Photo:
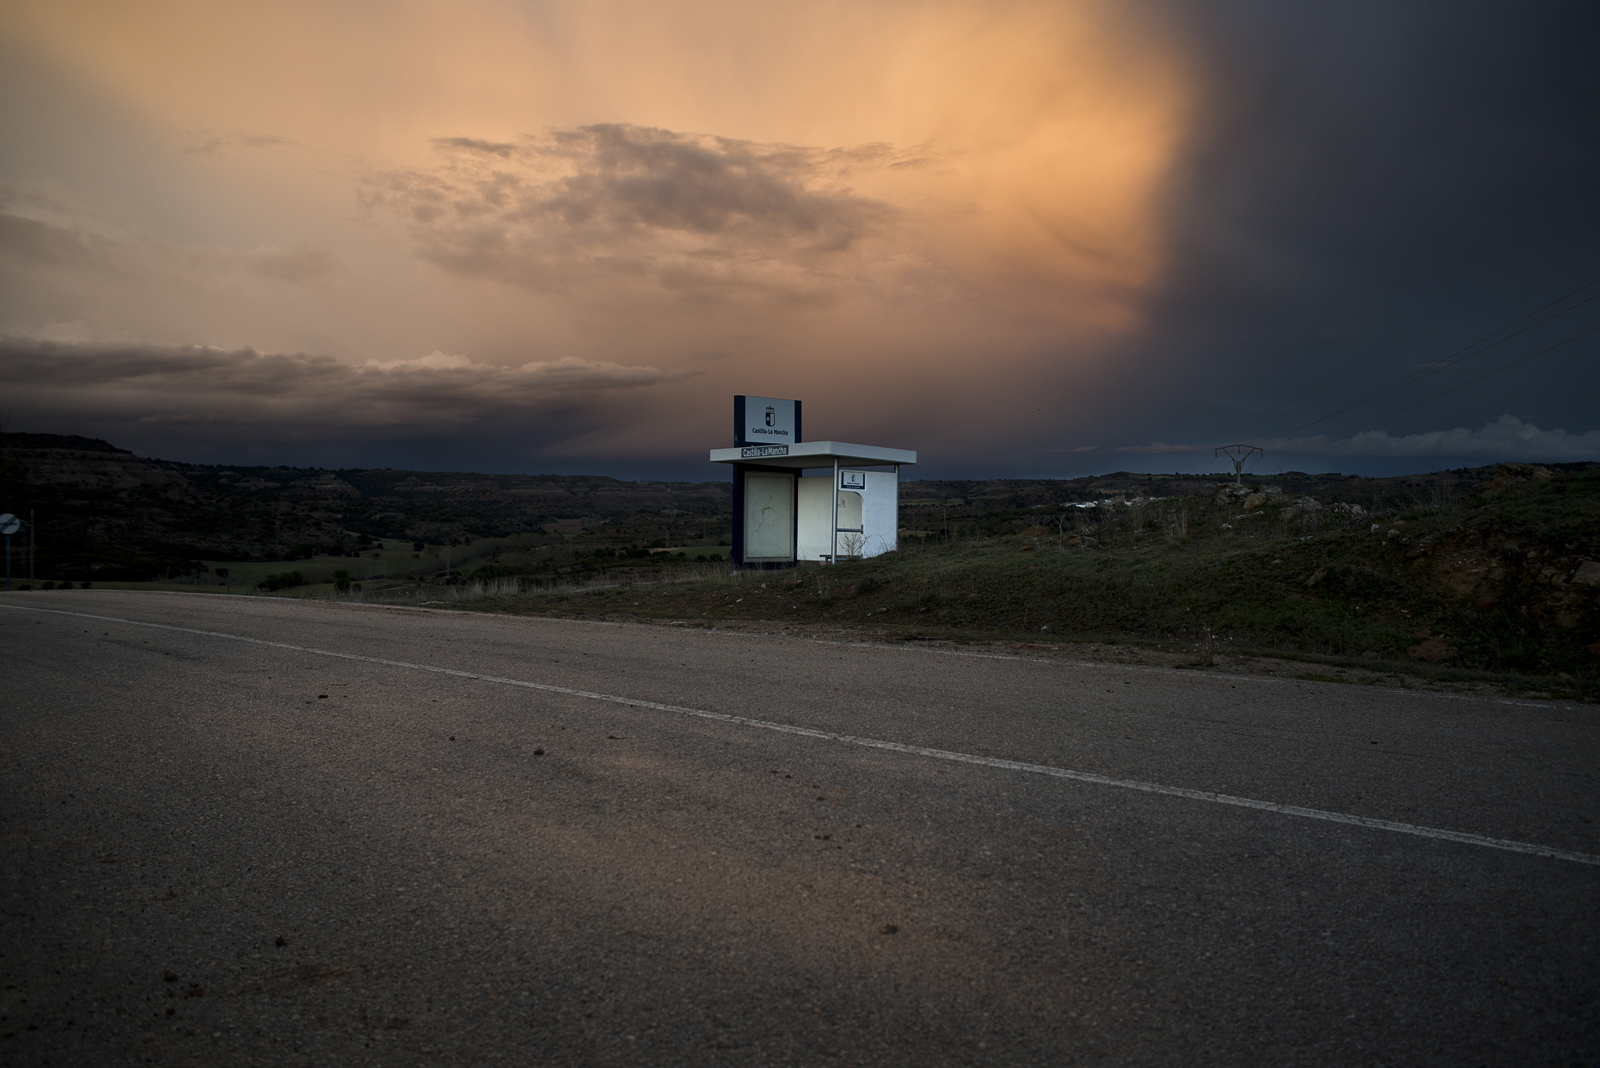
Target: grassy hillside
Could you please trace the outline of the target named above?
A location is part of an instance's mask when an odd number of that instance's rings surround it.
[[[727,483],[624,483],[605,478],[209,467],[146,459],[90,439],[14,434],[0,438],[0,510],[37,510],[38,580],[111,581],[188,576],[215,583],[217,567],[229,567],[235,586],[298,569],[308,584],[297,595],[329,593],[335,570],[367,585],[368,596],[435,598],[448,554],[453,581],[547,590],[481,603],[515,610],[698,619],[755,619],[871,626],[892,636],[1143,642],[1185,651],[1199,662],[1231,649],[1570,678],[1586,685],[1600,677],[1600,465],[1504,466],[1383,479],[1288,473],[1267,485],[1239,486],[1217,477],[1116,474],[1069,480],[919,481],[902,485],[902,551],[866,561],[691,581],[727,550],[730,519]]]
[[[527,596],[498,602],[513,610],[841,623],[885,628],[896,637],[996,636],[1056,641],[1123,640],[1191,650],[1199,661],[1229,649],[1392,661],[1594,681],[1600,673],[1600,468],[1557,473],[1507,464],[1501,476],[1458,498],[1374,512],[1353,503],[1328,505],[1287,495],[1209,490],[1195,496],[1050,510],[1042,516],[993,515],[989,531],[948,538],[908,539],[900,552],[834,567],[810,566],[787,572],[749,572],[735,583],[624,587],[609,595]]]

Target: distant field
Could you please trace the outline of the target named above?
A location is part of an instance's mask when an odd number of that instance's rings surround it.
[[[331,556],[319,556],[304,560],[251,562],[204,561],[214,577],[217,568],[228,568],[233,586],[253,586],[270,574],[298,571],[310,582],[331,582],[335,570],[347,570],[353,581],[391,577],[400,578],[419,570],[431,571],[444,564],[431,562],[434,554],[422,553],[415,559],[410,551],[383,551],[373,560],[371,552],[357,558]]]
[[[254,586],[269,575],[298,571],[311,583],[332,583],[335,571],[346,570],[354,582],[384,579],[406,579],[416,575],[430,575],[444,570],[448,561],[452,571],[469,571],[489,558],[504,555],[512,559],[533,558],[551,551],[547,548],[526,548],[527,537],[477,539],[469,545],[452,547],[447,554],[443,546],[430,546],[420,551],[414,551],[409,543],[385,542],[386,549],[368,549],[356,557],[321,555],[299,560],[252,562],[204,561],[213,577],[217,568],[227,568],[234,585]]]

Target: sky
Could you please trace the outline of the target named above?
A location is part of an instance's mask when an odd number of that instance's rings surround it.
[[[1217,447],[1259,445],[1248,470],[1396,474],[1499,462],[1600,460],[1600,17],[1592,3],[1351,0],[1317,6],[1253,0],[719,2],[532,0],[264,2],[10,0],[0,11],[0,420],[8,430],[99,436],[144,455],[194,462],[725,478],[705,451],[730,444],[734,394],[802,399],[805,436],[918,450],[916,477],[1067,477],[1116,471],[1229,471]]]

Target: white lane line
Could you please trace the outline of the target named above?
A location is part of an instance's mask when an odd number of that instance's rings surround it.
[[[548,684],[272,641],[230,633],[82,613],[5,604],[0,607],[151,628],[217,638],[321,656],[432,673],[665,712],[814,739],[943,760],[1207,802],[1536,856],[1600,866],[1599,856],[1540,845],[1418,825],[1226,795],[1213,792],[1117,778],[1086,772],[850,735],[724,713]]]

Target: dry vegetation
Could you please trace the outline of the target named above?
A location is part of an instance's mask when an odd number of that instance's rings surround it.
[[[1373,511],[1350,502],[1325,504],[1283,494],[1208,491],[1188,497],[964,517],[947,535],[907,539],[901,551],[869,560],[660,585],[616,575],[599,589],[488,593],[476,607],[542,613],[621,616],[694,622],[750,620],[869,628],[887,638],[1139,643],[1184,652],[1198,666],[1228,653],[1282,655],[1358,665],[1403,665],[1441,677],[1486,673],[1560,692],[1594,692],[1600,663],[1600,469],[1556,473],[1506,464],[1501,476],[1458,496],[1423,489],[1422,499]]]

